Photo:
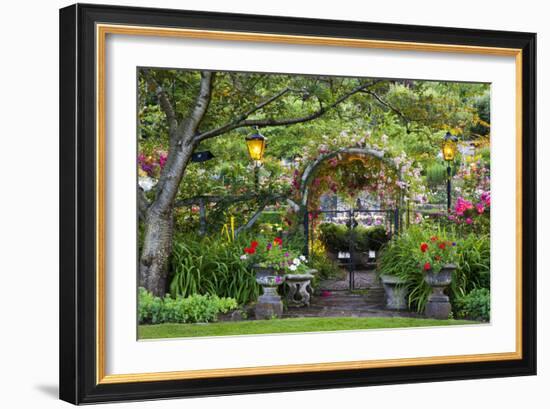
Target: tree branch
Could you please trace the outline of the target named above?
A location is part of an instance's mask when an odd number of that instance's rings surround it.
[[[175,202],[174,207],[185,207],[194,205],[198,204],[202,201],[205,203],[220,203],[229,204],[247,201],[257,199],[263,198],[268,201],[274,201],[280,199],[286,199],[286,195],[278,194],[262,195],[255,193],[250,193],[237,196],[205,195],[200,195],[189,198],[183,199]]]
[[[255,112],[256,112],[277,99],[281,97],[290,91],[291,91],[291,89],[287,87],[276,94],[257,105],[250,110],[244,113],[240,118],[245,119],[249,116]]]
[[[396,108],[391,104],[378,95],[377,93],[371,90],[364,90],[360,92],[362,92],[372,96],[373,97],[382,105],[388,108],[394,112],[399,116],[408,124],[410,121],[408,117],[403,114],[400,110]]]
[[[177,130],[178,124],[175,111],[165,90],[156,80],[151,74],[148,69],[144,69],[143,73],[146,80],[149,83],[155,88],[155,92],[159,100],[160,105],[165,114],[166,115],[171,135]]]
[[[242,225],[235,230],[235,236],[237,236],[241,233],[239,232],[250,229],[254,225],[261,215],[265,209],[268,203],[267,202],[263,202],[258,209],[245,225]]]
[[[159,207],[166,211],[171,208],[173,202],[176,197],[180,183],[187,165],[191,157],[194,147],[193,137],[202,121],[210,103],[214,73],[207,71],[202,71],[199,91],[196,97],[194,105],[190,109],[186,118],[171,135],[170,140],[170,147],[166,164],[162,170],[156,188],[156,197],[154,205]]]
[[[182,137],[195,134],[208,108],[211,98],[213,81],[215,77],[215,73],[208,71],[202,71],[199,92],[195,100],[195,103],[187,116],[187,120],[182,122],[177,130],[177,134]]]
[[[195,136],[195,141],[199,142],[225,133],[238,128],[256,126],[262,127],[269,126],[283,126],[306,122],[316,119],[357,93],[367,89],[374,85],[379,81],[374,81],[366,84],[362,84],[341,96],[335,101],[325,107],[321,107],[316,111],[308,115],[302,117],[282,119],[275,119],[271,118],[251,120],[245,119],[251,114],[245,113],[237,118],[233,121],[220,127]],[[283,94],[283,91],[258,105],[249,112],[255,112],[272,102]]]
[[[184,207],[199,204],[202,200],[205,203],[217,203],[223,201],[228,201],[235,202],[251,200],[259,196],[255,194],[246,194],[248,195],[234,196],[226,196],[206,195],[202,195],[196,196],[189,198],[180,200],[175,202],[174,207]]]

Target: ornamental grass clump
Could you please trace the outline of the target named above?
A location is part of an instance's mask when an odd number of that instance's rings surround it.
[[[241,261],[242,247],[246,239],[244,235],[240,236],[234,241],[228,241],[221,237],[211,237],[197,238],[196,235],[184,234],[175,236],[171,260],[171,268],[172,272],[169,289],[172,297],[186,297],[196,294],[209,294],[221,297],[235,298],[240,306],[256,299],[260,293],[255,280],[255,272]]]

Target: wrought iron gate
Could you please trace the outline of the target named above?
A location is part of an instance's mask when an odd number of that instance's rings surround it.
[[[322,218],[322,222],[327,223],[343,224],[347,226],[347,251],[338,251],[338,258],[339,264],[346,268],[349,273],[349,290],[355,290],[355,272],[358,265],[365,265],[365,258],[372,259],[373,264],[375,261],[375,256],[371,254],[371,250],[368,250],[366,254],[357,247],[355,229],[360,225],[367,227],[374,226],[381,226],[385,227],[386,235],[384,242],[399,232],[400,224],[400,215],[399,208],[391,209],[354,209],[344,210],[329,210],[309,211],[304,214],[304,228],[306,245],[305,248],[305,254],[309,257],[312,244],[316,240],[318,232],[315,230],[319,225],[319,218]]]

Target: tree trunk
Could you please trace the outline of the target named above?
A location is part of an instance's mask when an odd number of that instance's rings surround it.
[[[146,213],[144,240],[140,261],[140,285],[157,296],[164,296],[167,289],[168,263],[172,248],[173,232],[173,204],[179,185],[191,156],[194,146],[190,142],[181,144],[184,145],[175,153],[169,169],[164,172],[164,183],[157,193],[157,197]]]
[[[165,93],[160,87],[158,92],[161,104],[167,116],[170,126],[170,147],[166,164],[162,170],[156,189],[156,198],[146,211],[144,243],[140,260],[140,270],[139,277],[140,285],[157,296],[164,296],[167,289],[168,264],[172,249],[173,231],[173,205],[178,192],[180,183],[195,147],[198,143],[194,136],[201,121],[208,107],[211,95],[213,74],[209,72],[201,72],[201,78],[200,89],[194,104],[185,120],[178,125],[173,108]]]
[[[139,279],[140,285],[157,296],[163,297],[166,292],[167,288],[167,277],[169,257],[172,249],[173,221],[173,214],[172,209],[162,211],[152,208],[146,214],[145,229],[145,235],[142,252],[140,259],[140,272]]]

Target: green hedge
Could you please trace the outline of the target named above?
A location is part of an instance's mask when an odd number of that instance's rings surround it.
[[[237,308],[237,303],[235,299],[229,298],[221,298],[214,295],[202,295],[196,294],[185,298],[181,297],[174,298],[168,297],[162,298],[154,296],[143,288],[139,288],[138,307],[138,318],[140,324],[181,323],[203,323],[216,321],[219,313],[225,313]]]
[[[333,223],[323,223],[319,225],[320,235],[320,239],[328,250],[335,253],[339,251],[349,251],[351,245],[353,242],[353,250],[361,252],[366,252],[370,250],[378,251],[389,239],[384,226],[377,226],[367,227],[359,225],[354,228],[351,232],[347,226]]]

